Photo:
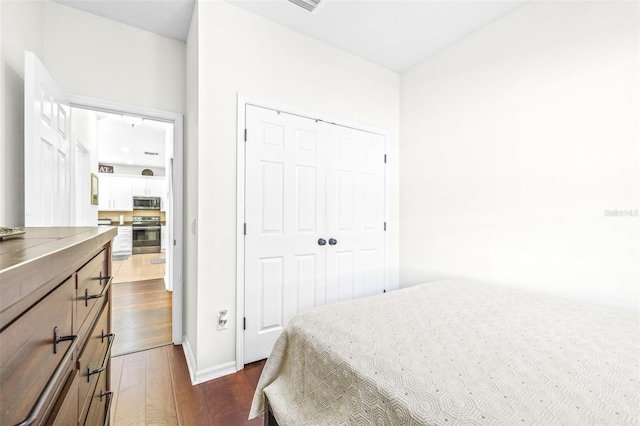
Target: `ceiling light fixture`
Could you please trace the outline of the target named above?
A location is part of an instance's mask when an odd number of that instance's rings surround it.
[[[137,125],[140,125],[144,120],[144,119],[140,117],[124,116],[123,114],[122,118],[124,122],[128,124],[133,128]]]
[[[287,0],[290,2],[310,12],[313,12],[316,8],[320,2],[322,0]]]

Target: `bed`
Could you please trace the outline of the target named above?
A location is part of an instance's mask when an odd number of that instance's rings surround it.
[[[466,281],[447,280],[429,283],[367,298],[318,307],[298,314],[283,331],[265,365],[254,396],[250,419],[263,412],[267,397],[271,417],[280,425],[452,425],[456,424],[545,425],[640,425],[640,313],[571,302],[558,298]]]

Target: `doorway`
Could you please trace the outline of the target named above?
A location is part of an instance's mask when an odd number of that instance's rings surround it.
[[[168,215],[170,219],[167,227],[166,244],[166,277],[167,290],[171,291],[172,308],[171,319],[173,344],[182,344],[182,276],[183,194],[182,190],[183,174],[183,117],[179,114],[64,93],[59,88],[44,66],[32,52],[25,52],[25,157],[31,160],[25,163],[25,226],[64,226],[73,225],[96,226],[100,182],[97,175],[97,150],[86,149],[88,145],[71,133],[71,109],[130,116],[143,120],[148,119],[172,125],[171,140],[167,145],[170,156],[167,181]],[[91,192],[82,189],[86,186],[81,177],[77,186],[71,170],[75,160],[87,157],[89,153]],[[86,204],[79,209],[73,201],[78,197],[82,197],[80,204]],[[109,183],[105,178],[103,185]],[[131,202],[131,194],[127,199]],[[75,172],[81,173],[80,168]]]
[[[135,265],[125,265],[125,258],[119,266],[114,262],[114,268],[120,266],[118,273],[122,279],[125,272],[132,276],[132,282],[144,281],[148,284],[144,290],[140,285],[133,293],[140,297],[146,292],[147,302],[149,297],[156,297],[170,312],[170,343],[182,344],[182,279],[183,193],[181,189],[183,178],[183,115],[74,95],[68,95],[72,108],[104,114],[113,114],[119,117],[128,116],[144,121],[165,123],[171,130],[167,132],[166,147],[167,162],[164,175],[167,197],[163,200],[165,213],[161,231],[164,244],[161,248],[161,254],[151,254],[149,259],[140,259],[148,264],[145,271],[135,272]],[[112,217],[115,226],[120,224],[120,215]],[[158,276],[161,268],[165,274],[161,280]],[[132,321],[133,323],[143,321],[139,318]],[[118,251],[115,246],[118,241],[114,241],[114,251]],[[133,211],[131,211],[131,221],[133,221]],[[145,278],[156,282],[150,283]],[[133,199],[133,191],[129,199]],[[132,302],[130,297],[126,303]],[[134,237],[131,233],[131,243]]]
[[[173,124],[153,119],[101,111],[81,110],[72,106],[72,132],[81,134],[91,139],[91,144],[97,152],[97,175],[99,183],[98,225],[118,226],[118,234],[112,242],[112,274],[113,297],[112,301],[113,331],[118,337],[113,343],[112,357],[166,345],[172,343],[171,320],[172,303],[166,273],[166,243],[167,229],[172,222],[169,210],[169,193],[168,178],[170,174],[173,139]],[[93,132],[82,131],[89,127]]]

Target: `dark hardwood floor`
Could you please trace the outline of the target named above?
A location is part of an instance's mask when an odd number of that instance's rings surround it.
[[[113,350],[111,382],[114,395],[111,407],[111,425],[212,425],[263,425],[263,418],[247,421],[254,390],[265,362],[250,363],[241,372],[195,386],[191,383],[182,347],[171,345],[171,293],[166,291],[163,278],[140,281],[113,283],[113,330],[116,335]]]
[[[247,421],[254,390],[264,365],[264,361],[249,364],[240,372],[194,386],[191,384],[182,346],[169,345],[153,349],[112,358],[112,374],[111,381],[114,394],[111,410],[111,421],[113,425],[209,425],[213,426],[258,425],[263,424],[263,417]]]
[[[166,290],[163,278],[150,280],[118,283],[113,284],[112,293],[113,300],[112,309],[113,331],[116,335],[111,355],[115,356],[165,345],[172,343],[172,294]]]

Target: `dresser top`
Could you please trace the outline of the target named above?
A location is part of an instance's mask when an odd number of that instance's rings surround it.
[[[93,227],[59,227],[25,228],[25,233],[0,242],[0,330],[9,323],[27,307],[33,304],[80,268],[117,235],[117,228],[108,226]]]

